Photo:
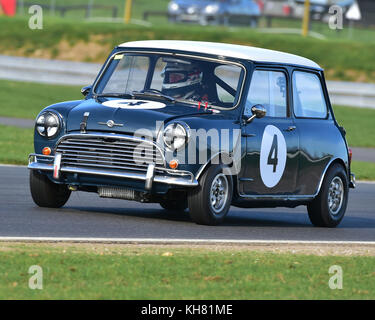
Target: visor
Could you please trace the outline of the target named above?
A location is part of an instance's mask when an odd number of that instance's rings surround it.
[[[194,81],[199,79],[200,77],[200,71],[196,70],[192,71],[165,71],[164,74],[164,79],[163,83],[166,84],[176,84],[186,82]]]

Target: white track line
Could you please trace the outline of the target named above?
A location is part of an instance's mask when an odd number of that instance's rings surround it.
[[[175,239],[149,238],[93,238],[71,237],[0,237],[0,242],[55,242],[85,243],[102,243],[125,244],[202,244],[211,245],[215,244],[232,245],[260,245],[283,244],[310,245],[354,245],[375,246],[375,241],[322,241],[276,240],[239,240],[217,239]]]

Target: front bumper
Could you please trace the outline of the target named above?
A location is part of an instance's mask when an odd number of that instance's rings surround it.
[[[48,156],[37,154],[29,154],[29,160],[28,169],[32,170],[36,170],[49,172],[53,172],[54,179],[58,180],[61,173],[68,173],[110,177],[121,178],[140,181],[138,180],[145,181],[145,190],[149,191],[152,189],[153,183],[158,183],[167,184],[172,186],[185,187],[197,187],[199,184],[192,173],[187,171],[166,169],[168,168],[155,167],[155,164],[151,163],[148,166],[147,173],[145,174],[129,172],[119,170],[95,169],[81,167],[65,166],[61,165],[61,157],[59,153],[54,156]],[[165,172],[165,174],[156,173],[156,168],[158,172]]]

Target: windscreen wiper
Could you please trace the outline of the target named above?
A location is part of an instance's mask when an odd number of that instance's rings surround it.
[[[175,102],[176,100],[176,99],[170,96],[164,94],[160,91],[155,89],[144,89],[146,90],[138,91],[133,91],[133,95],[136,96],[151,97],[162,98],[170,102]]]

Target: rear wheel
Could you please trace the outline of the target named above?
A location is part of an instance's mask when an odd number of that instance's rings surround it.
[[[211,225],[217,225],[223,221],[229,210],[231,204],[233,192],[233,180],[231,175],[225,175],[225,166],[221,165],[216,165],[210,167],[202,176],[199,187],[192,190],[188,196],[189,213],[192,220],[198,224]]]
[[[344,168],[340,164],[336,164],[330,168],[324,180],[319,194],[307,207],[310,220],[313,225],[320,227],[335,227],[340,223],[344,216],[347,208],[349,187],[348,182],[347,174]]]
[[[45,175],[38,172],[39,171],[31,170],[30,173],[30,189],[32,197],[35,203],[36,204],[41,207],[58,208],[62,207],[68,200],[70,196],[71,192],[66,185],[62,185],[54,183]]]

